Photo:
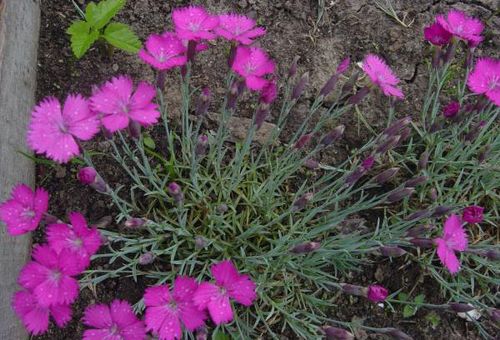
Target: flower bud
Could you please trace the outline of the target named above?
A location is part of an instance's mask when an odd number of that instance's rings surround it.
[[[197,41],[193,40],[190,40],[188,41],[187,52],[186,54],[188,62],[192,63],[194,62],[197,46]]]
[[[195,113],[196,116],[205,116],[208,111],[208,110],[210,103],[211,92],[209,88],[205,87],[206,88],[203,88],[197,102]]]
[[[432,214],[432,217],[440,217],[447,214],[449,212],[453,209],[453,207],[447,206],[439,206],[435,208]]]
[[[399,133],[400,138],[397,144],[402,144],[402,142],[406,141],[410,136],[412,131],[410,127],[406,127]]]
[[[405,218],[405,221],[415,221],[419,220],[423,218],[429,217],[431,214],[429,210],[427,209],[422,209],[411,214]]]
[[[387,202],[390,203],[394,203],[406,198],[410,196],[415,190],[415,189],[411,187],[407,188],[406,187],[404,188],[398,189],[389,194],[387,198]]]
[[[468,223],[474,224],[475,223],[481,223],[483,220],[483,214],[484,208],[479,206],[473,205],[472,206],[466,207],[463,211],[462,216],[462,220],[463,220]]]
[[[297,141],[294,146],[294,148],[299,150],[302,149],[309,143],[313,136],[314,135],[310,133],[308,134],[302,135]]]
[[[380,302],[385,301],[388,295],[388,290],[382,286],[378,285],[369,285],[367,293],[367,297],[370,301],[375,302]]]
[[[296,211],[301,210],[313,199],[314,195],[312,192],[307,192],[309,193],[306,193],[300,197],[294,202],[292,207],[292,211]]]
[[[397,120],[384,130],[382,134],[386,135],[387,136],[391,136],[399,134],[407,125],[411,123],[412,119],[408,116],[402,118]]]
[[[402,256],[407,253],[405,250],[399,247],[395,246],[383,246],[379,248],[379,251],[382,256],[393,257],[398,257]]]
[[[241,83],[240,81],[234,81],[231,85],[229,92],[227,96],[227,108],[231,110],[235,109],[238,97],[241,93],[240,89]]]
[[[355,184],[365,173],[365,171],[363,168],[359,168],[357,169],[356,169],[346,177],[345,182],[345,183],[347,186],[351,186]]]
[[[321,89],[319,95],[325,97],[329,94],[331,93],[331,92],[334,88],[338,80],[338,76],[339,75],[335,74],[330,77],[330,78]]]
[[[396,340],[413,340],[413,338],[400,330],[393,328],[389,328],[383,333],[390,336]]]
[[[202,249],[206,247],[208,243],[207,242],[202,236],[196,236],[195,239],[195,248],[198,249]]]
[[[465,313],[471,311],[475,309],[472,305],[468,304],[458,303],[452,302],[448,304],[449,308],[455,312],[460,313]]]
[[[156,87],[161,90],[165,89],[164,88],[166,75],[166,70],[160,70],[157,72],[156,79]]]
[[[224,203],[220,204],[216,209],[217,213],[222,214],[226,213],[228,210],[228,206]]]
[[[326,326],[322,328],[322,330],[325,334],[327,340],[354,340],[354,335],[346,330],[341,328]]]
[[[309,253],[315,251],[319,249],[321,245],[319,242],[306,242],[304,243],[298,244],[294,246],[288,250],[292,253],[297,254],[304,254]]]
[[[432,60],[432,66],[435,68],[439,68],[441,63],[442,55],[441,48],[439,47],[435,47],[435,49]]]
[[[418,168],[421,170],[425,170],[427,167],[429,159],[429,153],[426,149],[420,156],[418,164]]]
[[[126,220],[124,224],[126,228],[136,229],[142,227],[146,222],[146,220],[141,218],[130,218]]]
[[[341,93],[341,97],[344,97],[353,92],[354,85],[356,84],[359,74],[358,72],[354,72],[342,88]]]
[[[94,227],[101,229],[101,228],[105,228],[111,224],[113,220],[114,219],[110,216],[108,215],[99,219],[94,225]]]
[[[180,186],[175,182],[171,182],[168,186],[167,190],[170,195],[174,200],[178,204],[183,202],[184,198],[184,196]]]
[[[152,263],[155,259],[155,255],[151,252],[146,252],[139,257],[138,262],[141,265],[147,265]]]
[[[374,163],[375,159],[373,156],[368,156],[367,158],[362,161],[361,167],[366,171],[367,171],[371,169]]]
[[[390,168],[384,171],[372,178],[372,181],[376,182],[377,184],[381,185],[393,178],[397,173],[399,170],[399,168],[395,167],[394,168]]]
[[[435,188],[431,188],[429,191],[429,197],[432,201],[436,201],[438,198],[437,190]]]
[[[208,137],[205,135],[200,135],[198,138],[198,140],[195,149],[195,155],[199,157],[200,157],[204,156],[207,152],[208,148]]]
[[[309,73],[305,73],[300,79],[295,86],[292,91],[291,99],[293,100],[297,100],[302,94],[305,88],[309,81]]]
[[[405,182],[404,185],[406,187],[411,187],[413,188],[421,184],[425,183],[428,179],[428,177],[426,176],[420,176],[413,178]]]
[[[410,240],[410,243],[420,248],[433,248],[434,244],[432,239],[422,238],[414,238]]]
[[[343,59],[338,66],[336,70],[336,74],[339,75],[344,73],[349,68],[350,64],[350,58],[348,57],[344,59]]]
[[[421,236],[427,232],[435,228],[435,226],[433,225],[420,225],[415,227],[414,227],[407,231],[406,236],[409,237],[417,238]],[[410,241],[410,242],[414,243],[411,241]]]
[[[500,260],[500,252],[497,251],[493,249],[489,250],[488,249],[485,253],[485,255],[489,260],[496,261]]]
[[[273,80],[269,80],[263,88],[260,93],[260,102],[266,104],[270,104],[274,102],[274,101],[277,97],[277,86],[275,81]]]
[[[451,61],[453,58],[455,54],[457,44],[452,42],[452,43],[449,44],[447,49],[442,57],[445,64]]]
[[[367,85],[356,92],[356,94],[355,94],[348,99],[348,104],[353,105],[358,105],[366,96],[370,91],[370,89]]]
[[[255,114],[255,120],[254,118],[255,124],[257,129],[260,129],[263,124],[269,113],[269,106],[266,104],[260,106]]]
[[[452,101],[445,106],[442,111],[444,117],[448,118],[449,119],[454,118],[458,113],[460,109],[460,105],[459,102],[455,101]]]
[[[88,185],[93,184],[97,175],[97,174],[96,170],[92,167],[85,167],[80,169],[77,175],[78,180],[83,184]]]
[[[488,314],[491,320],[497,323],[499,323],[500,321],[500,310],[495,308],[491,308],[489,309],[488,310]]]
[[[367,288],[361,286],[349,284],[341,283],[342,292],[346,294],[360,296],[367,296]]]
[[[297,67],[298,61],[300,58],[299,56],[295,56],[290,67],[288,71],[288,78],[291,78],[295,76],[297,72]]]
[[[340,139],[342,137],[345,130],[345,126],[343,125],[339,125],[331,131],[324,136],[321,141],[320,144],[324,145],[325,147]]]
[[[304,166],[309,169],[311,170],[315,170],[319,168],[319,162],[311,158],[308,159],[304,161]]]
[[[128,126],[128,130],[129,134],[132,139],[139,139],[141,134],[141,125],[137,122],[133,120],[130,120],[130,122]]]
[[[376,153],[383,154],[390,150],[391,149],[395,146],[396,146],[399,141],[401,137],[399,135],[395,135],[385,139],[386,140],[375,149]]]

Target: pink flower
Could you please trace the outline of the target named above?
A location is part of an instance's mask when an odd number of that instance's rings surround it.
[[[233,40],[238,42],[244,45],[249,45],[253,43],[253,38],[256,38],[265,34],[265,29],[259,27],[255,27],[256,24],[254,20],[243,15],[233,14],[224,14],[219,16],[219,25],[215,28],[215,32],[220,36],[224,37],[228,40]]]
[[[46,232],[48,244],[52,249],[58,253],[65,249],[70,250],[73,254],[74,260],[78,259],[81,263],[81,268],[86,268],[90,263],[90,257],[96,253],[101,245],[101,233],[95,228],[88,228],[87,223],[83,215],[77,212],[72,212],[69,216],[71,226],[67,224],[59,223],[49,225]]]
[[[52,316],[57,326],[62,327],[66,325],[71,319],[72,311],[70,305],[66,304],[53,305],[49,307],[43,306],[39,304],[36,297],[31,292],[22,290],[15,293],[12,300],[12,307],[14,311],[21,320],[28,331],[35,335],[42,334],[48,330],[49,322],[49,317]]]
[[[467,236],[463,228],[459,217],[453,214],[445,221],[443,235],[441,238],[434,239],[434,241],[437,246],[437,253],[439,258],[445,267],[449,270],[452,275],[458,272],[460,268],[460,263],[454,251],[462,251],[466,250],[468,245]]]
[[[261,103],[270,104],[276,100],[277,96],[277,86],[275,81],[274,80],[270,80],[265,84],[260,93],[260,101]]]
[[[35,192],[25,184],[18,184],[12,191],[11,198],[0,205],[0,220],[6,224],[8,233],[13,236],[24,234],[37,228],[48,208],[49,195],[44,189],[40,188],[36,189]]]
[[[447,45],[450,41],[452,37],[452,34],[446,30],[437,22],[436,22],[429,26],[424,29],[424,36],[427,41],[434,45],[441,46]]]
[[[447,13],[446,17],[442,15],[437,16],[436,21],[441,25],[443,29],[447,31],[454,36],[458,38],[472,43],[476,45],[480,43],[484,39],[481,35],[484,28],[483,23],[479,20],[475,18],[470,17],[461,11],[456,10],[452,10]]]
[[[462,217],[463,221],[467,222],[468,223],[481,223],[483,220],[483,214],[484,208],[482,207],[473,205],[473,206],[466,207],[463,212]]]
[[[471,91],[477,94],[483,94],[498,106],[500,106],[500,60],[489,58],[483,58],[478,60],[476,65],[472,72],[470,73],[468,81],[468,86]]]
[[[394,74],[387,64],[378,56],[373,54],[368,54],[365,58],[363,62],[362,69],[368,76],[372,82],[379,87],[386,96],[393,96],[402,99],[404,98],[403,92],[396,86],[399,82],[399,80]]]
[[[143,126],[148,126],[157,123],[160,113],[156,104],[151,103],[156,94],[155,88],[146,82],[140,82],[134,93],[132,79],[127,76],[118,76],[103,85],[91,98],[91,105],[94,110],[103,114],[102,121],[103,125],[111,132],[125,129],[132,120]]]
[[[455,117],[458,113],[460,109],[460,106],[459,102],[455,101],[453,101],[449,103],[443,108],[443,116],[447,118],[451,118]]]
[[[192,299],[198,285],[194,279],[184,276],[180,276],[175,279],[173,292],[170,293],[168,285],[153,286],[146,289],[144,297],[144,303],[146,307],[145,321],[147,330],[151,330],[154,334],[158,335],[160,340],[167,340],[182,339],[181,321],[189,331],[193,331],[203,326],[206,318],[206,314],[195,306]]]
[[[44,153],[50,158],[60,163],[67,163],[71,158],[80,154],[80,150],[76,138],[84,141],[89,140],[99,132],[99,122],[95,114],[89,109],[88,100],[79,95],[68,95],[62,110],[59,100],[53,97],[48,97],[43,100],[33,109],[31,119],[28,130],[27,141],[31,149],[38,153]]]
[[[382,286],[378,285],[369,285],[367,293],[367,297],[370,301],[375,302],[381,302],[385,300],[387,298],[388,294],[388,290]]]
[[[175,26],[176,33],[180,39],[192,40],[197,41],[201,39],[212,39],[216,38],[216,34],[212,31],[218,26],[219,20],[216,16],[210,15],[202,6],[190,6],[187,7],[175,9],[172,14],[172,18]]]
[[[133,311],[131,306],[128,302],[119,300],[114,300],[110,305],[96,304],[90,306],[85,309],[83,320],[84,324],[95,328],[85,330],[83,336],[83,340],[101,340],[105,339],[114,340],[139,340],[146,339],[146,332],[144,323],[137,318]]]
[[[71,251],[65,249],[57,253],[47,245],[38,245],[34,247],[32,255],[34,260],[26,264],[19,275],[18,281],[21,286],[32,291],[38,302],[44,306],[50,306],[62,304],[70,304],[77,298],[79,289],[78,281],[72,277],[81,273],[82,269],[79,261],[76,261]]]
[[[158,70],[165,70],[186,64],[187,60],[186,53],[186,48],[181,40],[177,37],[176,33],[166,32],[161,35],[151,34],[145,43],[145,48],[141,49],[138,55],[142,60]]]
[[[337,67],[336,70],[335,74],[338,75],[342,74],[349,68],[350,64],[350,58],[348,57],[344,59],[343,59]]]
[[[261,48],[254,47],[237,46],[235,57],[232,67],[233,70],[240,75],[245,78],[246,86],[253,90],[262,90],[268,82],[264,77],[267,74],[273,73],[275,69],[275,64]]]
[[[79,181],[83,184],[89,185],[90,184],[94,183],[97,174],[96,170],[92,167],[83,167],[85,168],[80,169],[77,175]]]
[[[255,285],[248,275],[240,275],[232,262],[228,260],[217,263],[211,266],[211,272],[217,284],[206,282],[201,283],[194,295],[193,299],[194,303],[199,309],[203,309],[207,308],[213,321],[218,325],[229,322],[233,320],[233,313],[230,301],[231,298],[246,306],[250,306],[256,298]]]

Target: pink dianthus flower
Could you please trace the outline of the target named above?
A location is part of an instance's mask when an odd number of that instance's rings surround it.
[[[452,118],[456,116],[460,110],[460,103],[457,101],[450,101],[443,109],[443,115],[447,118]]]
[[[451,10],[445,15],[447,16],[441,15],[437,16],[436,21],[441,25],[443,29],[447,31],[454,36],[458,38],[466,41],[475,45],[479,44],[484,38],[481,36],[484,26],[482,22],[478,19],[471,17],[467,16],[464,12],[457,10]]]
[[[143,126],[148,126],[156,123],[160,115],[157,105],[152,101],[156,94],[155,88],[146,82],[140,82],[134,93],[132,79],[127,76],[119,76],[113,78],[102,86],[91,98],[91,105],[94,110],[103,114],[102,118],[102,122],[106,129],[113,132],[127,128],[132,120]]]
[[[380,302],[385,301],[388,295],[388,291],[385,287],[378,285],[370,285],[368,288],[367,293],[367,297],[370,301],[375,302]]]
[[[73,277],[81,273],[82,269],[80,262],[75,259],[71,251],[64,249],[59,253],[57,253],[47,245],[38,245],[34,247],[32,255],[34,260],[26,264],[19,275],[18,281],[21,286],[32,291],[40,305],[49,306],[72,303],[78,297],[79,288],[78,281]]]
[[[483,214],[484,208],[479,206],[473,205],[472,206],[466,207],[463,211],[462,217],[463,221],[467,222],[468,223],[481,223],[483,220]]]
[[[84,98],[81,95],[77,94],[68,96],[62,109],[59,100],[53,97],[48,97],[43,100],[33,109],[30,123],[28,128],[27,141],[31,149],[38,153],[45,153],[50,158],[57,162],[62,163],[68,162],[71,158],[80,154],[80,149],[76,139],[85,140],[89,140],[99,132],[99,121],[96,115],[89,108],[88,100]]]
[[[161,70],[166,70],[175,67],[184,65],[187,61],[186,48],[181,40],[177,36],[175,33],[170,32],[166,32],[161,35],[153,34],[149,36],[145,43],[145,47],[139,51],[139,57],[145,62],[149,64],[156,69]]]
[[[57,326],[62,328],[71,320],[72,312],[70,304],[63,304],[53,305],[49,307],[45,306],[39,304],[37,298],[29,291],[23,290],[15,293],[12,300],[12,307],[14,311],[21,320],[27,330],[34,335],[42,334],[48,330],[49,322],[49,317],[52,316]]]
[[[233,14],[224,14],[219,16],[219,25],[215,29],[215,31],[218,35],[230,40],[236,41],[244,45],[249,45],[253,43],[253,39],[263,35],[266,33],[265,29],[261,27],[255,27],[256,24],[254,20],[248,17],[243,15]]]
[[[453,214],[445,221],[443,233],[442,237],[434,239],[434,241],[437,246],[437,255],[445,267],[449,270],[452,275],[458,272],[460,268],[460,263],[454,251],[462,251],[466,250],[468,245],[467,236],[461,222],[459,217]]]
[[[476,65],[470,74],[468,80],[468,86],[471,91],[477,94],[483,94],[492,101],[495,105],[500,106],[500,60],[491,58],[483,58],[478,60]]]
[[[92,305],[86,308],[83,319],[84,324],[95,328],[85,330],[83,336],[83,340],[101,340],[105,339],[114,340],[141,340],[146,338],[146,330],[143,322],[137,318],[133,311],[131,306],[127,301],[115,300],[110,305],[98,304]]]
[[[450,41],[452,37],[452,34],[446,30],[437,22],[436,22],[429,26],[424,29],[424,36],[427,41],[434,45],[441,46],[447,45]]]
[[[202,282],[194,295],[193,299],[194,303],[199,309],[203,309],[207,308],[213,321],[218,325],[229,322],[233,320],[233,310],[230,302],[230,298],[246,306],[250,306],[256,298],[255,284],[248,275],[240,275],[232,262],[227,260],[211,265],[211,272],[216,282],[215,284],[207,282]]]
[[[187,330],[193,331],[204,325],[206,315],[204,311],[200,311],[193,303],[193,296],[198,287],[197,282],[192,278],[181,276],[175,279],[173,291],[171,294],[168,285],[153,286],[146,289],[144,296],[144,303],[146,307],[145,321],[147,329],[152,331],[159,336],[159,340],[173,340],[182,338],[182,334],[181,321]]]
[[[13,188],[10,199],[0,204],[0,220],[6,224],[8,233],[13,236],[21,235],[36,229],[48,209],[49,194],[43,189],[39,188],[34,191],[25,184],[20,184]]]
[[[238,46],[232,66],[233,70],[244,78],[247,88],[254,90],[262,90],[263,88],[268,82],[264,77],[265,75],[273,73],[275,69],[275,64],[262,49],[255,47]]]
[[[394,74],[388,65],[378,56],[373,54],[370,54],[365,57],[362,66],[363,71],[367,74],[373,84],[377,85],[382,91],[386,96],[393,96],[402,99],[404,98],[403,92],[396,86],[399,82],[399,80]]]
[[[71,225],[60,223],[50,224],[47,229],[46,233],[49,246],[58,253],[65,249],[72,251],[74,258],[80,260],[82,268],[86,268],[90,262],[90,257],[96,253],[101,245],[101,233],[95,228],[88,228],[87,223],[83,215],[77,212],[72,212],[69,216]]]
[[[201,39],[208,39],[208,40],[216,38],[216,34],[212,31],[218,26],[219,20],[216,16],[210,15],[202,6],[191,6],[187,7],[175,9],[172,14],[173,21],[177,35],[181,39],[198,41]]]

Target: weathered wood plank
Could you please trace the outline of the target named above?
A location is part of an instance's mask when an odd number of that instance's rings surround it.
[[[34,97],[36,85],[36,70],[38,39],[40,20],[39,2],[32,0],[0,0],[0,201],[4,200],[9,194],[12,187],[19,182],[24,182],[30,185],[34,184],[34,167],[33,163],[18,153],[17,150],[26,150],[25,143],[25,133],[30,110],[34,103]],[[25,235],[21,237],[10,237],[6,232],[4,226],[0,226],[0,339],[14,340],[27,338],[26,332],[12,311],[10,304],[12,294],[19,288],[16,282],[19,271],[29,258],[30,235]]]

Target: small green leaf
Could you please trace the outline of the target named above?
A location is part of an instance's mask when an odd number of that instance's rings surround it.
[[[126,0],[102,0],[97,5],[93,2],[87,5],[85,14],[87,22],[91,25],[91,27],[97,30],[102,28],[107,25],[114,16],[122,9],[126,2]]]
[[[424,294],[421,294],[419,295],[414,298],[414,302],[420,304],[422,304],[424,302],[425,296]]]
[[[439,315],[434,312],[429,312],[425,317],[425,318],[431,325],[432,329],[436,329],[439,325],[441,321],[441,319]]]
[[[219,330],[216,330],[212,335],[212,340],[230,340],[231,338],[230,336],[226,334]]]
[[[403,311],[403,316],[404,318],[408,318],[414,316],[416,312],[417,308],[415,306],[409,305],[405,305]]]
[[[77,59],[81,58],[85,53],[99,37],[99,33],[96,31],[92,31],[88,23],[84,21],[79,20],[74,22],[73,22],[71,26],[67,29],[67,33],[71,35],[71,47],[74,54]]]
[[[130,29],[128,25],[121,23],[110,23],[106,28],[103,37],[112,45],[125,51],[132,53],[137,53],[141,47],[141,43],[139,39],[135,33]]]
[[[143,140],[145,146],[149,148],[154,150],[155,148],[155,143],[153,139],[149,136],[145,136]]]
[[[403,301],[407,301],[408,299],[408,295],[405,293],[402,292],[398,294],[398,300]]]

